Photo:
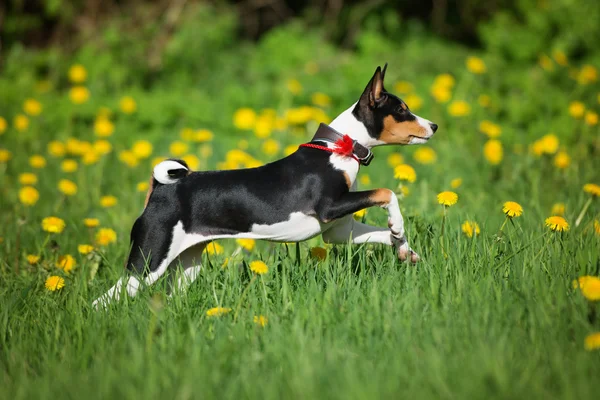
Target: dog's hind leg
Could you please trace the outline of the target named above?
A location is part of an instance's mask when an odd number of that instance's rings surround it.
[[[177,280],[173,285],[170,296],[172,296],[176,293],[184,293],[191,284],[193,283],[200,273],[202,256],[203,251],[209,242],[203,242],[189,248],[179,255],[179,256],[173,263],[176,268],[181,267],[182,269]]]

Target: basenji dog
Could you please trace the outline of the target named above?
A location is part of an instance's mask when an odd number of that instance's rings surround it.
[[[416,263],[419,257],[408,245],[402,216],[396,195],[392,190],[384,188],[355,192],[355,182],[360,165],[368,165],[372,157],[371,148],[382,145],[405,145],[426,143],[437,130],[437,125],[412,113],[406,103],[383,88],[387,63],[382,69],[378,67],[358,101],[334,119],[329,126],[322,124],[311,142],[301,145],[296,152],[280,160],[255,168],[232,170],[192,172],[184,161],[171,159],[161,162],[154,169],[144,210],[134,223],[131,233],[131,248],[126,267],[131,273],[117,282],[109,291],[94,302],[95,307],[104,306],[124,293],[134,297],[142,285],[151,285],[163,275],[171,265],[182,265],[183,271],[176,283],[175,289],[184,289],[199,275],[202,250],[213,240],[230,238],[246,238],[288,242],[299,242],[321,234],[325,243],[380,243],[395,247],[399,259]],[[388,228],[380,228],[360,223],[353,218],[352,213],[373,206],[383,207],[388,212]]]

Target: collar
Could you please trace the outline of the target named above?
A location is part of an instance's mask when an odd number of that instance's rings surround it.
[[[328,125],[321,123],[314,136],[310,141],[323,141],[337,144],[350,139],[352,145],[351,150],[351,156],[357,160],[362,165],[368,166],[373,158],[373,154],[371,150],[352,139],[347,135],[340,133]]]

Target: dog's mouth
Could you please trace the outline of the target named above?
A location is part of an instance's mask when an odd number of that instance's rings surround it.
[[[428,136],[423,136],[409,135],[409,138],[412,139],[418,139],[422,140],[427,141],[431,138],[432,135],[427,137]]]

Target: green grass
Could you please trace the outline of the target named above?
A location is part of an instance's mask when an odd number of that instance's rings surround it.
[[[13,157],[0,165],[0,398],[20,399],[39,398],[312,398],[575,399],[594,398],[600,379],[600,352],[584,350],[584,337],[600,330],[598,303],[588,302],[571,282],[582,275],[600,275],[600,239],[593,222],[600,217],[600,199],[594,198],[579,226],[574,223],[590,196],[582,191],[583,184],[600,181],[599,127],[569,115],[569,104],[580,100],[588,111],[599,113],[598,80],[584,84],[569,76],[569,69],[595,63],[597,52],[562,67],[552,61],[551,72],[537,65],[538,53],[523,53],[520,62],[492,50],[480,54],[489,71],[474,76],[463,66],[471,50],[439,41],[411,28],[399,44],[369,27],[358,33],[356,51],[342,51],[327,43],[318,32],[304,30],[299,23],[280,27],[255,44],[236,41],[233,18],[209,14],[199,41],[196,20],[174,33],[175,46],[166,48],[164,71],[145,70],[142,43],[132,52],[110,31],[69,58],[56,50],[9,49],[0,77],[0,114],[8,123],[0,143]],[[386,157],[397,150],[416,171],[417,179],[401,202],[410,244],[423,258],[416,267],[398,262],[392,249],[377,245],[328,247],[328,258],[321,262],[308,255],[311,247],[324,245],[319,237],[297,246],[262,242],[221,269],[222,262],[238,248],[234,241],[223,241],[224,253],[204,257],[201,275],[186,294],[168,298],[168,278],[99,312],[90,305],[122,276],[130,228],[142,209],[145,193],[136,190],[136,183],[147,181],[154,156],[166,156],[182,128],[209,129],[215,134],[210,144],[188,141],[189,153],[199,158],[199,169],[216,169],[230,150],[248,145],[247,153],[264,163],[282,156],[282,151],[269,156],[261,150],[264,140],[234,126],[233,116],[238,108],[271,109],[282,119],[290,109],[311,104],[311,95],[319,91],[331,96],[331,105],[322,109],[330,119],[355,101],[377,65],[390,61],[385,86],[393,92],[396,81],[409,81],[414,88],[407,101],[420,115],[439,123],[439,131],[428,145],[438,156],[433,164],[419,164],[414,157],[417,147],[375,149],[375,161],[358,176],[369,175],[371,183],[362,188],[399,187]],[[108,139],[114,148],[92,165],[84,165],[81,154],[52,157],[46,149],[50,140],[95,142],[94,122],[102,106],[110,108],[115,131]],[[429,94],[438,74],[451,73],[457,83],[450,89],[452,100],[465,100],[472,109],[466,117],[455,117]],[[88,257],[78,254],[77,245],[94,242],[94,233],[81,222],[88,217],[100,218],[101,226],[116,230],[118,240]],[[88,69],[89,102],[79,106],[69,102],[68,67],[78,61]],[[481,150],[488,139],[478,129],[484,119],[499,124],[504,155],[500,165],[489,165]],[[535,156],[530,150],[534,141],[553,131],[572,162],[563,170],[553,166],[554,154]],[[318,125],[313,119],[271,132],[283,147],[308,141]],[[43,110],[23,133],[16,130],[12,121],[30,96],[43,103]],[[29,208],[19,202],[19,173],[35,172],[40,199]],[[437,193],[449,189],[454,178],[462,178],[458,203],[448,209],[445,231],[441,236],[442,208],[436,201]],[[152,156],[129,168],[119,156],[141,138],[154,144]],[[557,201],[565,204],[569,232],[552,233],[543,224]],[[499,231],[505,220],[501,205],[508,200],[520,202],[525,213]],[[39,225],[50,214],[66,220],[64,233],[48,236]],[[136,113],[127,116],[119,111],[119,98],[131,94],[139,105]],[[58,180],[67,178],[78,184],[78,194],[67,198],[57,190]],[[73,254],[78,265],[68,274],[55,266],[58,255]],[[247,263],[261,258],[271,268],[267,274],[254,279]],[[51,293],[43,285],[50,274],[65,278],[65,288]],[[461,223],[474,219],[482,232],[472,239],[461,233]],[[385,211],[373,208],[365,217],[368,223],[385,227]],[[98,198],[107,194],[118,196],[118,206],[102,209]],[[64,158],[78,160],[79,170],[68,174],[59,167]],[[44,155],[47,167],[35,170],[27,161],[32,154]],[[221,317],[207,317],[206,311],[219,305],[233,310]],[[293,95],[285,84],[292,77],[300,82],[303,92]],[[35,90],[40,78],[51,82],[49,91]],[[252,321],[259,314],[269,318],[264,329]],[[28,265],[27,254],[41,255],[39,264]],[[480,105],[479,95],[489,96],[490,105]],[[197,53],[214,55],[198,64]]]

